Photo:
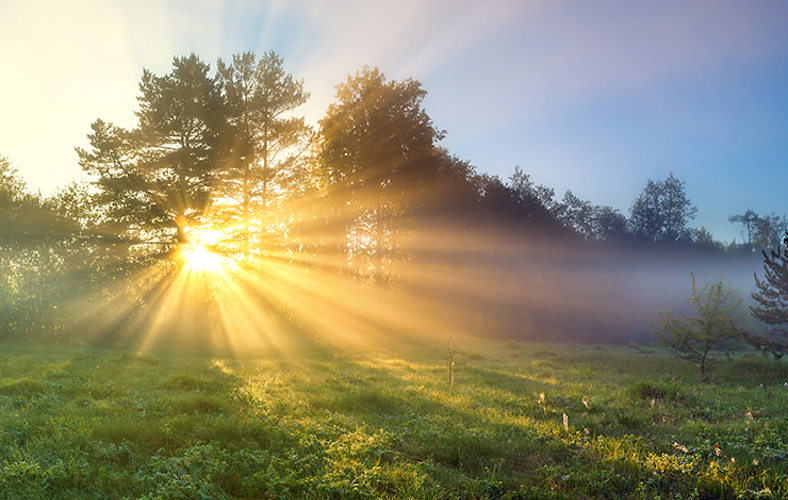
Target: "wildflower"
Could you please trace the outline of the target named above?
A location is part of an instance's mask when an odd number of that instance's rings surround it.
[[[715,451],[716,456],[718,456],[718,457],[722,454],[723,454],[720,448],[718,443],[713,444],[713,448]]]
[[[569,432],[569,422],[568,415],[564,413],[563,416],[563,425],[566,432]]]

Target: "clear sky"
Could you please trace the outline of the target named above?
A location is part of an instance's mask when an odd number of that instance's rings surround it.
[[[671,171],[686,182],[687,193],[700,210],[692,226],[706,226],[718,240],[731,241],[739,229],[726,221],[729,214],[746,211],[788,213],[788,2],[781,0],[686,0],[634,1],[574,0],[155,0],[0,0],[0,154],[9,158],[32,189],[49,194],[81,174],[74,147],[86,147],[90,123],[98,118],[128,127],[134,126],[138,83],[144,67],[162,75],[170,70],[172,57],[196,53],[215,67],[216,58],[230,59],[233,53],[275,51],[284,58],[286,69],[302,80],[313,96],[301,112],[315,124],[333,98],[335,85],[365,65],[376,66],[392,79],[416,78],[429,93],[424,105],[438,127],[448,133],[443,145],[481,170],[507,178],[518,164],[535,182],[554,187],[560,197],[568,188],[581,198],[612,206],[625,212],[649,179],[664,180]]]

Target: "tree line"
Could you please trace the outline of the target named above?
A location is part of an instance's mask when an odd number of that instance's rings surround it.
[[[664,180],[650,180],[630,207],[628,217],[610,206],[598,206],[567,191],[560,200],[553,189],[536,183],[517,166],[509,180],[483,173],[439,145],[445,133],[436,127],[422,105],[426,92],[417,80],[392,81],[376,68],[365,67],[336,86],[336,100],[314,127],[296,113],[309,97],[302,82],[286,72],[282,58],[270,51],[260,57],[248,52],[217,63],[215,72],[196,55],[174,58],[171,72],[159,76],[145,69],[140,82],[136,126],[126,129],[98,119],[90,125],[89,148],[77,148],[79,163],[91,181],[69,184],[50,197],[31,194],[7,158],[0,161],[0,286],[3,335],[26,335],[36,331],[65,332],[85,304],[75,297],[99,297],[103,302],[136,312],[183,268],[183,247],[198,243],[242,266],[253,267],[268,258],[302,268],[319,268],[349,280],[398,288],[419,288],[414,269],[449,264],[457,266],[504,266],[512,263],[496,256],[479,257],[486,244],[503,234],[501,244],[523,249],[541,240],[557,245],[679,248],[696,252],[739,252],[776,245],[786,220],[749,212],[729,219],[745,226],[746,242],[727,246],[714,240],[707,230],[688,227],[697,212],[686,192],[685,183],[671,174]],[[436,250],[435,242],[449,234],[464,236],[449,242],[452,251]],[[144,274],[155,284],[141,288],[128,278]]]

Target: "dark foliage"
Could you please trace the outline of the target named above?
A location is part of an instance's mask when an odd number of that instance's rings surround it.
[[[632,233],[636,236],[651,241],[675,241],[683,239],[691,239],[691,233],[687,226],[688,222],[693,219],[698,208],[693,206],[686,193],[685,182],[679,180],[671,173],[665,181],[656,181],[649,180],[647,186],[633,203],[630,209],[630,224]]]
[[[254,306],[288,327],[300,323],[298,297],[330,288],[325,281],[342,283],[343,290],[373,291],[373,284],[408,297],[444,328],[492,336],[589,341],[630,340],[633,331],[648,335],[640,288],[630,276],[651,273],[650,261],[690,262],[692,258],[722,253],[708,231],[686,227],[695,212],[680,180],[650,181],[627,217],[612,207],[595,205],[568,191],[559,199],[552,188],[537,184],[517,166],[509,180],[483,173],[439,146],[443,134],[424,109],[425,90],[417,80],[392,81],[377,69],[364,68],[338,86],[335,100],[314,132],[294,112],[308,97],[302,84],[285,71],[282,59],[271,51],[259,59],[250,53],[234,56],[231,63],[218,62],[216,73],[195,55],[174,59],[170,73],[160,76],[145,70],[140,85],[138,123],[128,130],[97,119],[91,126],[89,150],[78,150],[80,165],[93,179],[93,185],[71,184],[48,200],[28,193],[6,161],[0,172],[0,231],[2,295],[14,331],[41,331],[40,317],[63,331],[68,323],[81,333],[94,329],[103,343],[132,339],[134,330],[189,330],[190,338],[209,337],[217,319],[215,304],[163,305],[185,287],[176,278],[185,265],[178,252],[199,241],[198,231],[221,229],[220,240],[207,245],[210,251],[231,259],[249,274],[241,286]],[[340,304],[354,324],[381,325],[351,304]],[[269,279],[278,298],[249,284],[253,277]],[[197,280],[189,279],[191,296],[212,289],[205,279],[196,294]],[[296,285],[295,275],[312,279]],[[169,320],[155,317],[167,308]],[[377,303],[366,310],[386,309]]]
[[[772,327],[765,335],[754,335],[750,337],[750,343],[766,353],[771,353],[777,360],[788,353],[788,301],[788,253],[785,248],[788,244],[788,234],[783,242],[785,246],[779,247],[775,250],[763,251],[764,261],[764,279],[760,279],[755,274],[755,280],[758,291],[751,295],[758,305],[751,308],[751,313],[755,318]]]

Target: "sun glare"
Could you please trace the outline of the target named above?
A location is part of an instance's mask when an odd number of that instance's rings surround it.
[[[221,266],[222,257],[212,252],[201,243],[191,243],[183,250],[183,258],[189,271],[204,272],[212,272],[218,270]]]
[[[200,229],[188,228],[187,233],[190,240],[178,253],[184,269],[190,272],[217,272],[222,266],[223,257],[211,249],[221,238],[221,232],[214,229]]]

